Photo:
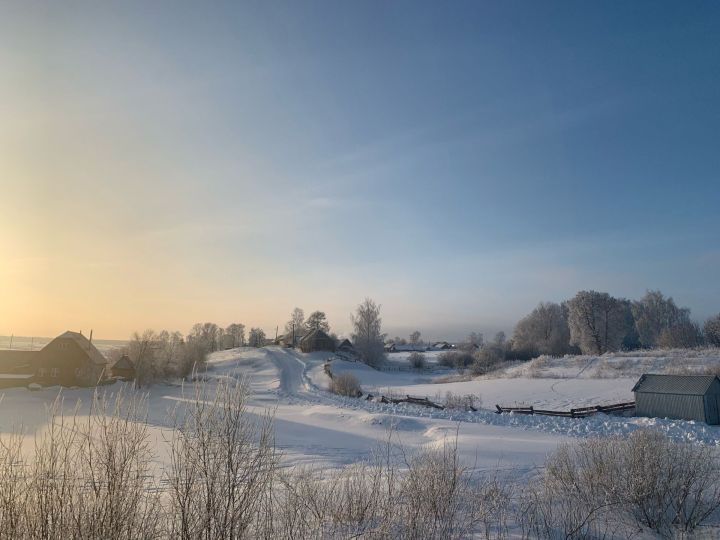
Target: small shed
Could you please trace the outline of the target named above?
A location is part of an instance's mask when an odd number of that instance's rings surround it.
[[[326,333],[322,330],[316,328],[304,336],[300,341],[299,345],[302,352],[327,351],[334,352],[336,348],[334,340]]]
[[[133,380],[136,374],[135,367],[133,363],[127,354],[121,355],[121,357],[111,368],[111,373],[113,377],[117,377],[128,380]]]
[[[713,375],[675,375],[643,374],[632,390],[635,395],[636,407],[635,412],[637,416],[642,416],[701,421],[713,425],[720,424],[720,379]]]

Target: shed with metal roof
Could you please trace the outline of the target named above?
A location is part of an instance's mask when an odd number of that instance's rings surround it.
[[[637,416],[642,416],[701,421],[713,425],[720,424],[720,380],[717,376],[709,375],[675,375],[643,374],[632,390],[635,396],[636,407],[635,412]]]

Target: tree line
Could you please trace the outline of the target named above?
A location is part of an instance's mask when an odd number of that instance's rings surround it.
[[[705,345],[720,346],[720,314],[707,320],[703,326],[691,318],[689,308],[677,306],[672,297],[666,297],[660,290],[648,290],[639,301],[613,297],[607,293],[590,290],[578,292],[573,298],[560,303],[541,302],[536,308],[517,323],[512,338],[511,349],[516,356],[536,356],[542,354],[557,356],[567,354],[600,354],[621,350],[661,348],[692,348]]]

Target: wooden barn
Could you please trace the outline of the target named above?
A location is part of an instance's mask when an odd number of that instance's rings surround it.
[[[338,345],[337,349],[338,351],[351,352],[355,352],[355,349],[351,342],[347,339],[345,339]]]
[[[104,378],[107,364],[106,360],[93,343],[80,333],[68,331],[54,339],[38,352],[35,361],[35,382],[45,385],[84,386],[95,386]]]
[[[134,380],[136,373],[135,366],[127,354],[123,354],[111,368],[111,375],[114,377],[118,377],[125,380]]]
[[[336,348],[334,340],[326,333],[319,329],[315,329],[304,336],[300,341],[299,345],[302,352],[327,351],[334,352]]]
[[[713,375],[675,375],[643,374],[632,390],[635,395],[636,406],[635,415],[641,416],[701,421],[714,426],[720,423],[720,379]]]

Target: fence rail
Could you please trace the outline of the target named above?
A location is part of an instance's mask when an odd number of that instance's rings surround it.
[[[635,402],[625,402],[616,404],[591,406],[587,407],[574,408],[567,411],[560,411],[537,409],[532,406],[526,407],[502,407],[496,404],[497,414],[508,413],[551,416],[574,418],[583,418],[598,413],[610,413],[621,412],[635,408]]]

